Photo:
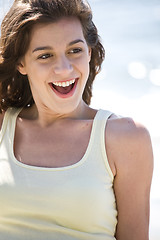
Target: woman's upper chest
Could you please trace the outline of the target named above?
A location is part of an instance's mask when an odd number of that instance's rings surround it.
[[[41,128],[35,124],[32,124],[28,121],[17,121],[16,132],[15,130],[14,149],[15,157],[20,161],[26,164],[35,166],[48,167],[61,167],[71,165],[81,160],[85,153],[89,142],[92,126],[93,120],[74,120],[64,120],[58,121],[46,128]]]

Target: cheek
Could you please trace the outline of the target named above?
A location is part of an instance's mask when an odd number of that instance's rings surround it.
[[[39,82],[39,83],[45,80],[46,72],[46,67],[37,65],[35,64],[34,63],[30,69],[28,69],[28,74],[27,74],[29,79],[30,79],[31,82]]]
[[[76,65],[83,74],[88,74],[90,66],[89,65],[90,59],[87,55],[85,58],[83,56],[81,59],[77,60]]]

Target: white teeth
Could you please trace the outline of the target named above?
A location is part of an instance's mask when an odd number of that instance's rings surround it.
[[[66,87],[74,83],[75,81],[75,79],[72,80],[64,82],[55,82],[53,83],[55,86]]]
[[[66,87],[67,85],[67,83],[63,82],[62,83],[62,87]]]

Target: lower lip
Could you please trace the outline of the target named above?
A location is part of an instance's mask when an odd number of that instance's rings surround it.
[[[56,88],[55,90],[51,83],[49,84],[52,89],[57,96],[61,98],[68,98],[72,97],[74,93],[78,82],[78,78],[76,78],[74,85],[70,92],[66,94],[62,94],[57,91],[56,92]]]

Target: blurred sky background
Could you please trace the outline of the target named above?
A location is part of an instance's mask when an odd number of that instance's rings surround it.
[[[153,144],[154,156],[155,161],[154,166],[154,172],[151,193],[151,208],[150,231],[150,240],[160,240],[160,223],[159,219],[160,211],[160,125],[160,39],[160,0],[88,0],[93,10],[93,18],[97,27],[106,51],[106,58],[103,64],[102,71],[96,79],[93,90],[93,97],[91,107],[98,108],[108,109],[118,114],[131,117],[145,125],[149,130]],[[14,0],[0,0],[0,22],[11,4]]]

